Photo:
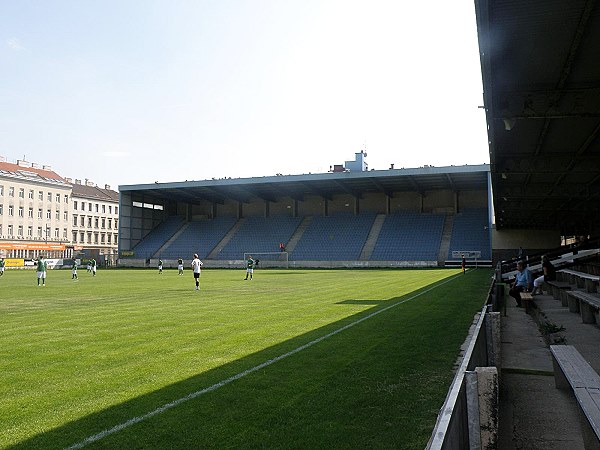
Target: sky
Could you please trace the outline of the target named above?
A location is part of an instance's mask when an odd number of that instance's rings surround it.
[[[19,159],[50,165],[60,175],[116,186],[131,184],[327,172],[331,165],[354,159],[354,153],[366,149],[369,169],[405,168],[489,163],[481,77],[473,2],[372,0],[0,0],[0,155],[13,162]]]

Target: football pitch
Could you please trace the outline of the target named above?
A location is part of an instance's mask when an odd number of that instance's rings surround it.
[[[47,449],[84,448],[160,449],[165,448],[378,448],[423,448],[427,443],[453,376],[452,369],[475,313],[481,309],[490,284],[491,269],[474,269],[463,275],[459,270],[256,270],[254,280],[244,281],[244,270],[203,270],[200,291],[195,291],[190,269],[182,277],[174,270],[98,270],[96,278],[80,269],[78,282],[72,281],[70,270],[49,270],[46,287],[37,287],[34,271],[7,271],[0,282],[0,448]]]

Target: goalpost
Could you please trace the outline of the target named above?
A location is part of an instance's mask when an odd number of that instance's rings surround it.
[[[256,268],[289,268],[288,252],[245,252],[242,259],[246,260],[248,256],[252,256],[252,259],[260,261]]]

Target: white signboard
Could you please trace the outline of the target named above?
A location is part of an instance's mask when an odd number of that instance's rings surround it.
[[[468,259],[476,259],[481,258],[481,251],[452,251],[452,258],[462,258],[463,256]]]

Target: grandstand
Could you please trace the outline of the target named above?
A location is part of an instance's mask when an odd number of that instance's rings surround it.
[[[128,186],[121,186],[121,215],[120,266],[144,266],[149,259],[160,258],[167,261],[197,253],[213,267],[239,267],[244,254],[278,252],[282,242],[285,246],[292,267],[405,267],[442,266],[453,261],[452,251],[480,251],[482,263],[491,263],[490,223],[488,182],[489,166],[473,166],[365,171],[282,176],[244,179],[210,180],[176,183]]]

